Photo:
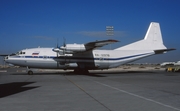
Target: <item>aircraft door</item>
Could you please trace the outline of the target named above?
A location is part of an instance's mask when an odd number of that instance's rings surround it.
[[[109,54],[101,54],[101,58],[100,61],[101,61],[104,68],[108,68],[109,66],[109,60],[108,62],[109,58]]]
[[[96,63],[99,67],[100,68],[109,68],[109,54],[104,54],[106,53],[102,54],[96,54],[97,62]]]

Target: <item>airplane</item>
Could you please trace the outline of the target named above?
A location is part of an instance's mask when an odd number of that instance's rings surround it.
[[[148,29],[144,39],[138,41],[118,48],[111,50],[98,50],[97,48],[110,44],[118,42],[117,40],[111,40],[113,39],[98,41],[90,42],[83,44],[64,44],[63,46],[59,47],[58,46],[54,48],[37,48],[25,49],[20,51],[15,54],[10,55],[5,57],[5,62],[8,63],[16,65],[21,66],[27,67],[27,73],[29,74],[33,74],[34,72],[30,69],[33,68],[56,69],[62,69],[66,70],[69,69],[73,69],[75,73],[81,73],[79,72],[88,73],[90,69],[91,70],[104,69],[108,69],[117,67],[123,64],[129,63],[152,55],[166,53],[167,51],[176,50],[172,48],[168,49],[166,48],[163,43],[160,27],[159,23],[155,22],[151,22]]]
[[[180,61],[178,61],[173,64],[176,66],[180,66]]]
[[[161,67],[174,66],[180,66],[180,61],[176,61],[178,62],[164,62],[160,64]]]
[[[172,66],[174,66],[175,62],[164,62],[160,64],[161,67]]]

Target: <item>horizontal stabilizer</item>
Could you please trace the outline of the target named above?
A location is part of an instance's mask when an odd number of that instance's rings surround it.
[[[155,54],[160,54],[164,53],[168,51],[177,50],[173,48],[170,49],[164,49],[158,50],[154,50]]]

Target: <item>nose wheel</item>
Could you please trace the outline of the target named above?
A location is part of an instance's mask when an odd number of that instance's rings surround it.
[[[33,75],[33,71],[28,68],[28,65],[27,67],[27,71],[28,75]]]

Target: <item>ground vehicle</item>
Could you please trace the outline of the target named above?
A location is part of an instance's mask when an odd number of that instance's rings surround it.
[[[168,72],[180,72],[180,66],[170,66],[172,67],[167,67],[165,70]]]

